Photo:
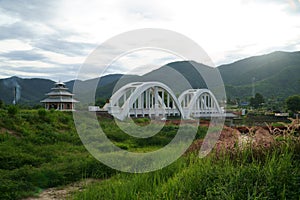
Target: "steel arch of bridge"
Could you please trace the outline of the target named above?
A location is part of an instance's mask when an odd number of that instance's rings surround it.
[[[219,105],[217,100],[211,91],[207,89],[188,89],[181,94],[178,99],[183,110],[185,118],[194,118],[205,117],[218,116],[223,113],[223,112]]]
[[[156,116],[175,115],[173,116],[179,115],[183,113],[181,106],[180,106],[177,98],[169,87],[162,83],[158,82],[134,82],[126,85],[121,88],[111,96],[109,103],[104,106],[104,110],[106,110],[115,117],[123,121],[126,117],[133,116],[137,117],[140,116]]]
[[[118,119],[123,120],[131,116],[139,117],[140,116],[153,116],[157,117],[162,116],[177,116],[181,115],[183,119],[214,116],[220,115],[223,113],[215,97],[211,91],[207,89],[190,89],[185,91],[177,98],[176,96],[170,88],[161,82],[133,82],[122,87],[112,95],[108,103],[102,108]]]

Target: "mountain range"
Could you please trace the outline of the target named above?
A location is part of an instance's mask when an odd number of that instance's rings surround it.
[[[234,98],[247,99],[252,96],[253,88],[255,92],[261,93],[264,97],[282,100],[291,95],[300,94],[300,52],[286,52],[278,51],[269,54],[251,57],[237,61],[233,63],[219,66],[217,67],[224,82],[227,97]],[[185,89],[187,84],[194,88],[205,88],[207,87],[203,77],[200,76],[195,67],[205,71],[212,69],[200,63],[192,61],[180,61],[167,64],[142,76],[134,75],[111,74],[101,77],[97,87],[96,98],[100,98],[105,99],[110,97],[113,91],[130,82],[137,81],[160,81],[170,86],[173,91],[178,94]],[[51,89],[55,82],[51,80],[35,78],[29,79],[25,79],[13,76],[5,79],[0,79],[0,99],[7,104],[13,103],[15,92],[17,99],[17,103],[21,104],[34,105],[39,103]],[[74,80],[65,83],[71,92],[73,88]],[[83,83],[91,83],[95,81],[94,79],[83,81],[79,81]]]

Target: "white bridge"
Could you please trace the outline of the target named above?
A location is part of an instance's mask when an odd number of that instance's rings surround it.
[[[129,116],[141,117],[150,116],[148,117],[181,116],[185,119],[204,117],[221,116],[223,112],[218,103],[215,97],[209,89],[190,89],[185,91],[177,98],[171,89],[163,83],[157,82],[134,82],[124,86],[112,95],[108,103],[102,108],[118,119],[123,120]]]

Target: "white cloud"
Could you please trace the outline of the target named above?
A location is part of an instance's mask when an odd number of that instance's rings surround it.
[[[16,18],[8,15],[6,13],[5,15],[5,10],[2,8],[0,8],[0,13],[2,13],[0,16],[0,26],[7,25],[9,25],[17,22],[18,21],[20,20]]]
[[[6,40],[0,40],[0,53],[8,52],[12,51],[21,50],[31,50],[32,48],[32,46],[27,42],[22,41],[20,40],[12,39],[8,39]]]
[[[140,49],[142,50],[135,51],[125,55],[121,57],[116,60],[109,66],[107,68],[104,74],[116,73],[129,74],[133,74],[142,75],[151,71],[157,69],[162,66],[171,62],[176,61],[183,60],[177,56],[164,51],[158,50],[152,50],[148,49],[144,50]]]

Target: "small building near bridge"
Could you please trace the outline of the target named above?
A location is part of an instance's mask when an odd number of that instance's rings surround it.
[[[58,82],[54,84],[54,86],[49,93],[45,94],[47,95],[47,98],[39,102],[44,103],[45,109],[49,110],[52,109],[63,111],[75,111],[75,103],[80,102],[73,98],[74,94],[71,93],[63,82]]]

